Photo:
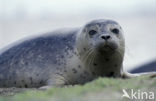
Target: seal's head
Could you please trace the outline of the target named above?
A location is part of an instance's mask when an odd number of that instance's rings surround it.
[[[87,53],[85,52],[93,51],[89,53],[93,53],[100,54],[108,55],[112,55],[112,54],[117,52],[123,56],[120,57],[123,57],[124,53],[125,45],[123,33],[122,29],[119,24],[115,21],[109,20],[101,19],[99,20],[94,20],[88,23],[83,27],[82,28],[77,37],[77,47],[79,54],[85,56],[83,55]]]

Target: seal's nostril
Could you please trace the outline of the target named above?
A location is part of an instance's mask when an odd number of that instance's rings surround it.
[[[102,35],[101,38],[105,40],[106,40],[110,39],[110,35]]]
[[[106,36],[106,39],[109,39],[110,37],[111,36]]]
[[[105,39],[105,36],[101,36],[102,39]]]

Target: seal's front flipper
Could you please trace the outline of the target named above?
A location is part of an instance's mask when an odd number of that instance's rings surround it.
[[[52,86],[43,86],[37,89],[41,90],[48,90],[52,88]]]
[[[62,87],[66,84],[65,83],[63,80],[59,80],[59,78],[54,80],[51,79],[49,80],[47,85],[39,87],[38,89],[41,90],[48,90],[54,87]]]
[[[57,87],[63,87],[66,83],[67,80],[66,80],[64,76],[57,73],[58,74],[53,74],[49,80],[48,80],[46,85],[39,88],[39,90],[49,90],[50,88]]]

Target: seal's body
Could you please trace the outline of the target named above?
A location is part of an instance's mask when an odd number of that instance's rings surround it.
[[[122,66],[124,54],[124,39],[121,28],[116,21],[108,20],[95,20],[88,23],[80,29],[72,29],[68,31],[60,30],[62,31],[57,31],[47,34],[42,35],[34,38],[28,39],[10,47],[6,50],[0,53],[0,87],[39,87],[48,85],[53,86],[70,85],[79,84],[83,84],[94,79],[98,77],[122,77],[124,75]]]

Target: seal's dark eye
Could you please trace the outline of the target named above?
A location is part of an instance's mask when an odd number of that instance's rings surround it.
[[[110,31],[116,34],[119,34],[119,29],[115,28]]]
[[[89,33],[89,35],[93,35],[97,33],[98,32],[94,30],[90,30]]]

